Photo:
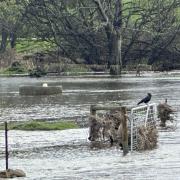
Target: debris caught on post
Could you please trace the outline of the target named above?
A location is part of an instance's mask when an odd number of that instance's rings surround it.
[[[123,150],[123,154],[126,155],[131,146],[131,151],[134,150],[140,151],[147,150],[151,150],[157,146],[158,137],[158,133],[156,125],[156,121],[157,119],[155,115],[156,114],[155,110],[157,105],[153,104],[149,104],[151,105],[132,108],[134,115],[133,117],[131,113],[131,115],[126,112],[126,108],[120,107],[119,110],[111,110],[114,108],[110,107],[111,111],[105,114],[101,117],[94,113],[92,114],[92,108],[94,112],[98,110],[108,110],[108,107],[98,106],[91,106],[91,112],[89,128],[89,140],[94,143],[95,142],[103,142],[101,143],[108,142],[111,146],[116,145],[120,146]]]
[[[175,111],[171,106],[167,104],[167,102],[163,103],[160,103],[157,107],[158,112],[158,116],[160,120],[160,126],[162,127],[166,127],[166,124],[168,120],[171,121],[173,121],[174,120],[172,116],[171,116]]]

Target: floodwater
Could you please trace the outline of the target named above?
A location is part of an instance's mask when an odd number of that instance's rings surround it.
[[[51,132],[41,131],[28,132],[22,131],[9,131],[10,168],[15,169],[23,169],[26,173],[28,177],[20,179],[47,180],[69,180],[80,179],[87,180],[91,179],[134,180],[145,179],[152,180],[157,179],[176,180],[180,179],[180,137],[179,114],[177,115],[177,126],[176,130],[159,132],[159,136],[158,147],[151,151],[129,153],[127,156],[123,157],[122,152],[118,147],[114,147],[102,149],[92,149],[87,139],[88,135],[88,128],[59,131],[49,131]],[[33,119],[66,120],[77,119],[86,121],[89,114],[89,108],[91,104],[117,104],[129,106],[135,106],[138,101],[145,96],[147,92],[151,92],[153,96],[151,101],[155,103],[163,102],[166,97],[168,99],[168,103],[178,110],[180,103],[180,77],[149,75],[144,75],[143,77],[127,76],[120,78],[64,78],[53,77],[34,79],[25,77],[5,78],[0,78],[0,98],[1,102],[0,111],[0,121],[27,121]],[[45,82],[51,85],[63,85],[63,95],[34,97],[32,96],[20,96],[18,92],[19,85],[40,85]],[[4,155],[4,132],[0,130],[0,170],[5,168]]]

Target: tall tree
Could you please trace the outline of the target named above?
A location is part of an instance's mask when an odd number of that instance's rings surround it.
[[[105,23],[105,30],[107,35],[109,46],[109,56],[110,72],[112,74],[117,75],[121,74],[122,64],[122,46],[121,48],[122,44],[122,0],[115,0],[115,2],[113,5],[111,1],[107,1],[107,2],[99,0],[94,0],[94,1],[97,6],[100,13],[103,18],[103,20]],[[112,8],[113,6],[114,4],[114,8]]]

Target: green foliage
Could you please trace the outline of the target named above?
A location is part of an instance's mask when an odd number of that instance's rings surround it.
[[[78,125],[73,122],[64,122],[66,121],[60,122],[50,122],[34,121],[31,121],[27,122],[12,122],[8,124],[8,129],[11,130],[18,130],[33,131],[42,130],[46,131],[55,130],[60,130],[71,129],[78,128]],[[2,123],[0,126],[0,130],[3,130],[4,129],[4,125]]]
[[[6,29],[7,31],[13,29],[17,22],[21,16],[22,15],[21,12],[23,10],[23,6],[19,5],[16,0],[8,0],[6,1],[0,2],[0,15],[3,26],[7,28]]]
[[[37,69],[29,70],[29,76],[32,77],[41,77],[47,74],[46,71],[43,70],[39,68],[35,68]]]

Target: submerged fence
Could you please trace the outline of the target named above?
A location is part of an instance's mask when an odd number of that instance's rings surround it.
[[[142,137],[140,133],[140,128],[145,128],[142,130],[146,131],[149,128],[153,130],[156,129],[157,113],[157,107],[155,103],[147,105],[130,108],[129,108],[117,106],[111,106],[93,105],[91,106],[90,111],[91,116],[95,117],[96,119],[96,111],[101,110],[115,110],[120,111],[124,118],[120,119],[122,120],[121,134],[122,132],[122,140],[123,150],[124,154],[127,154],[129,148],[132,151],[138,150],[138,146],[139,146],[138,142],[142,141]],[[153,137],[155,141],[155,146],[157,138],[155,133]],[[146,132],[143,132],[145,140],[143,141],[146,141]],[[147,141],[149,141],[148,137],[147,136]],[[151,135],[153,134],[149,134],[147,135]]]
[[[117,110],[121,112],[122,114],[122,120],[121,118],[122,122],[121,121],[122,125],[122,133],[121,131],[122,135],[121,135],[123,150],[123,154],[125,155],[127,154],[129,150],[128,145],[128,122],[127,113],[128,109],[126,107],[116,106],[107,106],[95,105],[91,105],[90,110],[90,115],[96,117],[96,112],[100,110],[108,110],[112,111]]]

